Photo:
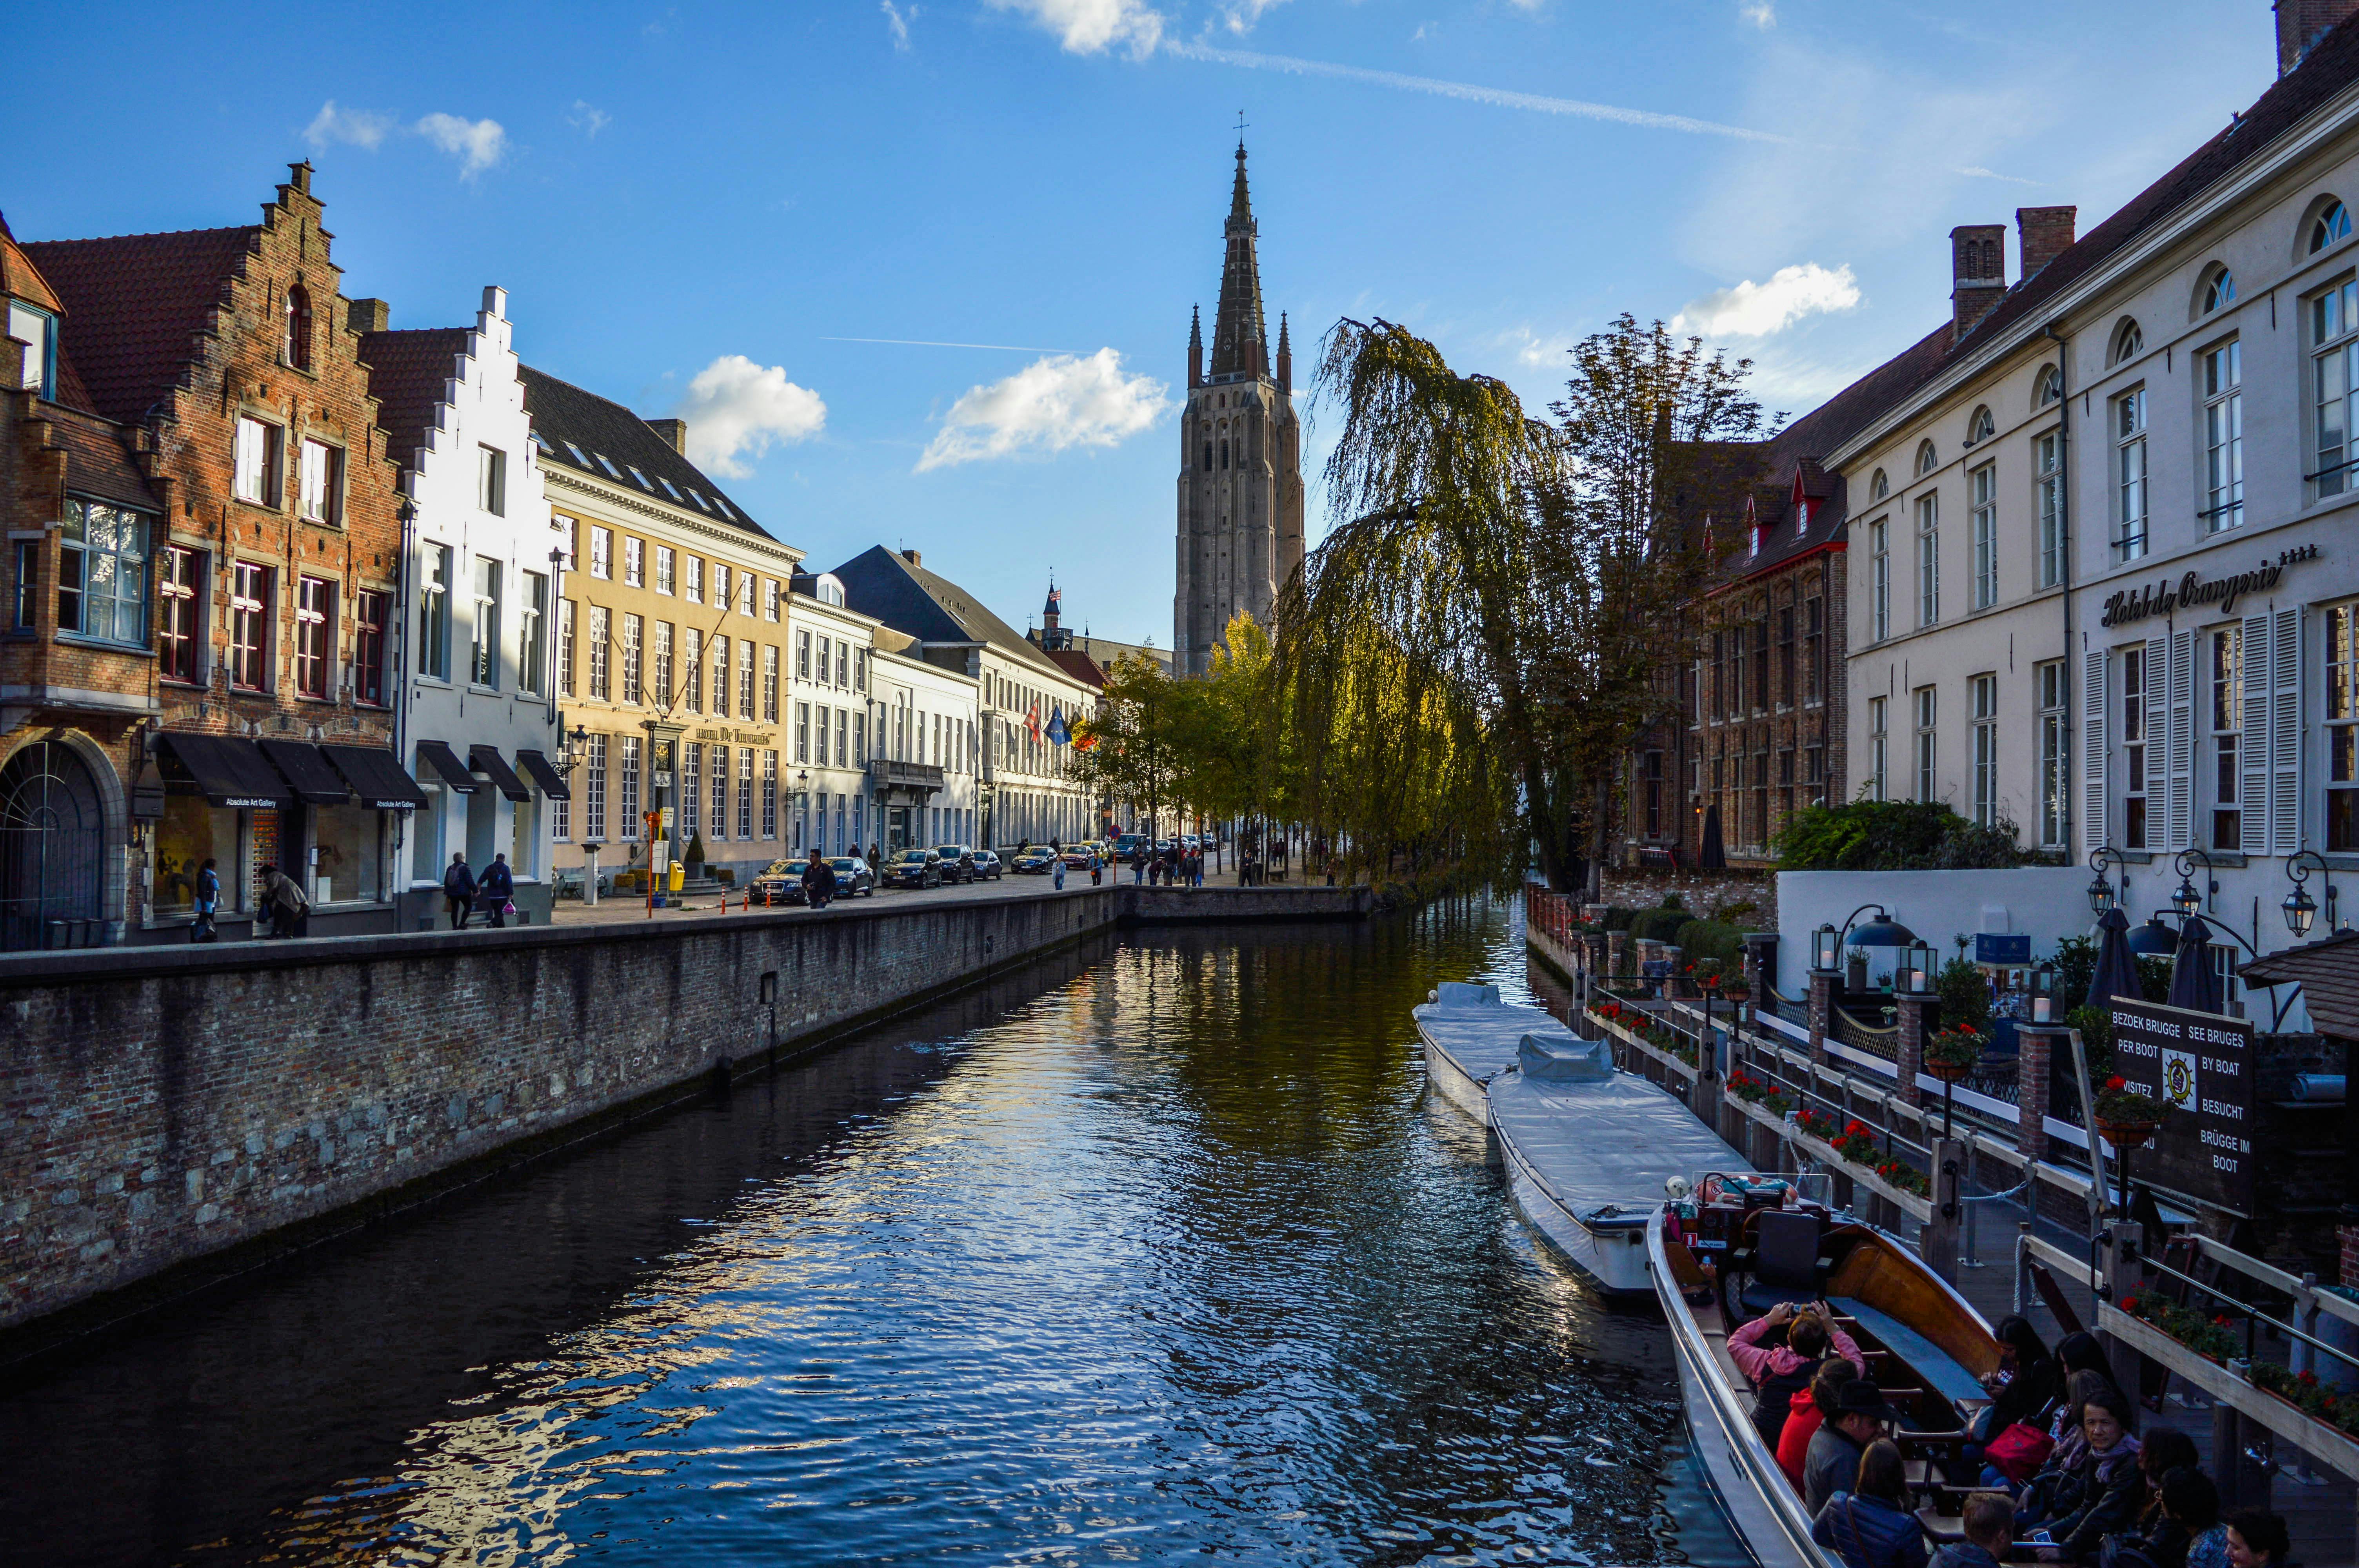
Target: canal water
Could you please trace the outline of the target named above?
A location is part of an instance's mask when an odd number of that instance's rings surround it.
[[[34,1564],[1086,1563],[1199,1558],[1285,1563],[1735,1562],[1685,1454],[1668,1345],[1658,1318],[1604,1308],[1527,1236],[1484,1158],[1481,1129],[1424,1089],[1409,1010],[1438,979],[1484,975],[1527,996],[1512,912],[1478,902],[1367,925],[1138,934],[1068,956],[799,1065],[303,1255],[0,1387],[0,1560]]]

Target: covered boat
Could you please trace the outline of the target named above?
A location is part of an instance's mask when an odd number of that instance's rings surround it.
[[[1823,1300],[1864,1354],[1869,1375],[1901,1418],[1892,1435],[1902,1450],[1920,1519],[1936,1538],[1956,1538],[1958,1505],[1979,1474],[1967,1459],[1966,1427],[1992,1396],[1982,1380],[2000,1366],[1999,1347],[1982,1315],[1896,1237],[1804,1199],[1793,1182],[1720,1168],[1698,1180],[1691,1194],[1660,1210],[1648,1227],[1647,1254],[1674,1343],[1687,1414],[1699,1458],[1727,1519],[1762,1564],[1842,1568],[1836,1553],[1813,1542],[1806,1506],[1753,1422],[1755,1394],[1728,1350],[1728,1336],[1779,1304]]]
[[[1488,1119],[1513,1196],[1529,1223],[1597,1287],[1609,1292],[1642,1294],[1652,1289],[1644,1235],[1648,1217],[1661,1206],[1667,1180],[1701,1168],[1745,1171],[1743,1159],[1667,1090],[1614,1066],[1609,1041],[1588,1042],[1528,1033],[1517,1041],[1516,1067],[1493,1077],[1485,1089]]]
[[[1486,1115],[1484,1086],[1494,1076],[1516,1064],[1518,1042],[1527,1034],[1574,1044],[1576,1036],[1562,1023],[1538,1008],[1503,1002],[1495,983],[1442,982],[1413,1013],[1423,1043],[1430,1084],[1462,1109],[1480,1119]]]

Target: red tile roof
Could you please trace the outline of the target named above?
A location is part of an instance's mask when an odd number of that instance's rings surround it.
[[[1107,674],[1090,654],[1078,649],[1045,650],[1046,656],[1077,679],[1102,689],[1107,683]]]
[[[358,358],[369,368],[369,391],[379,400],[378,423],[386,435],[388,454],[407,469],[415,467],[415,456],[433,418],[435,406],[446,393],[448,382],[458,373],[454,361],[465,352],[472,330],[465,328],[445,328],[363,333]]]
[[[125,439],[128,433],[121,427],[71,409],[59,408],[49,421],[54,438],[67,454],[67,489],[73,492],[153,513],[161,511],[161,503],[147,481]]]
[[[199,338],[210,329],[214,309],[226,303],[231,280],[259,244],[259,227],[244,227],[95,239],[26,243],[22,248],[59,296],[68,317],[60,336],[92,410],[122,423],[137,423],[179,380],[183,368],[199,355]]]

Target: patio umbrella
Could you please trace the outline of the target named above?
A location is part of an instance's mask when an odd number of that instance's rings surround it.
[[[2209,927],[2200,915],[2189,915],[2180,930],[2168,1000],[2170,1006],[2211,1013],[2223,1012],[2221,986],[2212,962]]]
[[[2141,1000],[2143,993],[2134,957],[2130,953],[2126,941],[2127,919],[2118,907],[2106,911],[2098,920],[2100,941],[2098,956],[2085,1005],[2103,1008],[2114,997]]]
[[[1715,801],[1707,806],[1698,860],[1699,870],[1716,872],[1727,869],[1719,804]]]

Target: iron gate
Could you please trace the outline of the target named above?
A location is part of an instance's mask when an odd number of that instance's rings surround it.
[[[23,746],[0,771],[0,951],[100,946],[104,933],[102,871],[104,845],[103,815],[99,791],[87,765],[67,745],[45,741]]]

